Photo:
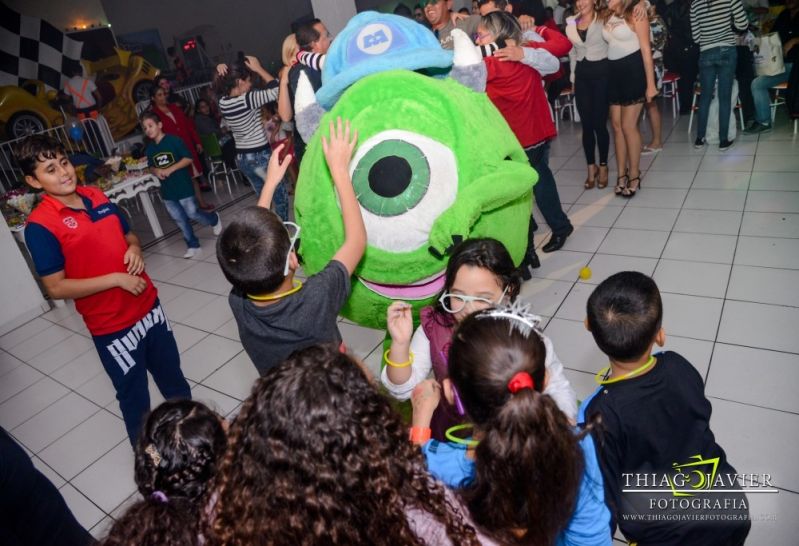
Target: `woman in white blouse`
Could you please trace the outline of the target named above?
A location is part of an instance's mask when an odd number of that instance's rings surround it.
[[[641,184],[640,161],[642,145],[638,122],[644,102],[651,101],[657,94],[654,77],[654,68],[650,43],[650,31],[648,18],[639,19],[632,16],[636,0],[609,0],[603,31],[604,38],[608,43],[608,90],[611,120],[614,132],[615,148],[618,170],[617,182],[614,192],[630,199],[636,194]]]

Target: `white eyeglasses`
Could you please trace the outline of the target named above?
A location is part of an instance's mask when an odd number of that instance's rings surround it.
[[[461,312],[466,306],[471,304],[473,308],[475,302],[485,303],[485,307],[490,307],[500,305],[503,301],[507,291],[507,286],[500,296],[497,301],[492,301],[487,298],[462,294],[444,293],[438,300],[444,310],[451,314],[455,314]]]
[[[290,268],[290,258],[291,254],[294,249],[294,246],[299,237],[300,232],[301,228],[298,224],[291,222],[285,221],[284,225],[286,228],[289,235],[290,240],[290,244],[288,252],[286,259],[284,270],[284,277],[287,276]]]

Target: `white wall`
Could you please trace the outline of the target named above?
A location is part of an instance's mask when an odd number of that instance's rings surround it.
[[[337,35],[346,25],[351,18],[356,15],[356,6],[354,0],[312,0],[314,16],[322,21],[333,36]]]
[[[60,30],[77,26],[84,24],[88,26],[99,23],[106,24],[110,22],[107,18],[100,0],[2,0],[8,7],[24,15],[41,18],[52,24]]]
[[[3,216],[0,215],[0,258],[2,277],[0,281],[0,336],[49,309],[49,305],[45,300],[39,289],[16,241],[11,233]]]

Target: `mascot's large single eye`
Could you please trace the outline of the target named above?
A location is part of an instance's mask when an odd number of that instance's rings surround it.
[[[393,139],[380,142],[371,148],[360,160],[353,174],[353,185],[363,207],[369,211],[380,216],[395,216],[404,213],[418,204],[425,195],[430,184],[430,167],[423,151],[418,147],[405,141]]]
[[[427,245],[428,234],[436,218],[454,203],[457,192],[457,168],[455,158],[451,149],[426,136],[401,130],[388,130],[373,136],[360,146],[350,165],[355,192],[360,203],[370,245],[392,252],[408,252]]]

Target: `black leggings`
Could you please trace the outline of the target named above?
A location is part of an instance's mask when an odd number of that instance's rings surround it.
[[[607,165],[609,146],[609,135],[607,124],[609,108],[607,88],[608,81],[607,77],[585,79],[579,77],[579,64],[575,81],[575,98],[582,125],[582,142],[587,164],[591,165],[596,163],[595,156],[595,146],[599,151],[599,165]]]

